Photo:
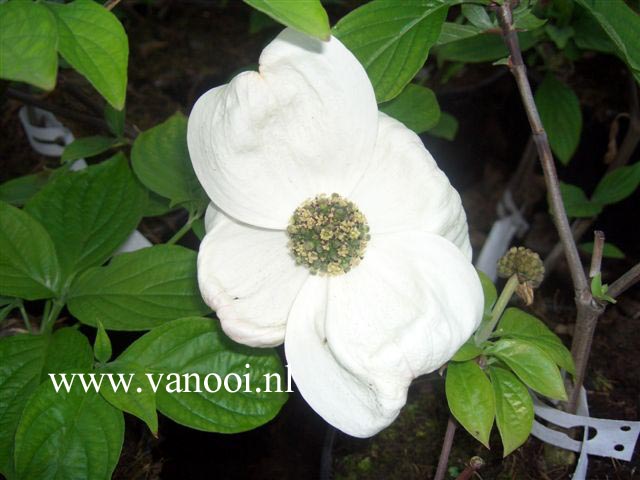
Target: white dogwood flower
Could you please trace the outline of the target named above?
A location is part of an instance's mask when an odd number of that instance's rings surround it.
[[[212,202],[206,218],[207,232],[198,255],[198,279],[203,298],[216,312],[225,332],[235,341],[252,346],[275,346],[284,342],[288,366],[299,391],[313,409],[338,429],[357,437],[371,436],[391,423],[405,403],[408,387],[414,377],[436,370],[452,356],[476,328],[482,317],[483,295],[477,274],[472,266],[467,224],[460,198],[418,137],[399,122],[379,112],[372,86],[361,64],[335,37],[324,43],[287,28],[261,52],[259,72],[242,72],[228,84],[210,90],[197,101],[188,123],[188,145],[195,172]]]

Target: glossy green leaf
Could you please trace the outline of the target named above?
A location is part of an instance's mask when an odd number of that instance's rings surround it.
[[[121,378],[127,382],[131,379],[127,392],[122,388],[115,389],[110,387],[100,389],[100,393],[110,404],[119,409],[135,416],[139,418],[145,422],[152,433],[157,437],[158,427],[158,421],[156,407],[156,394],[150,386],[146,376],[146,371],[136,363],[120,361],[119,360],[102,366],[98,369],[98,374],[109,374],[113,375],[114,381],[118,382]]]
[[[15,206],[22,206],[47,183],[50,177],[50,171],[42,171],[37,173],[15,178],[0,185],[0,200],[11,204]]]
[[[640,40],[637,35],[640,30],[640,15],[633,10],[623,1],[597,0],[576,0],[577,3],[583,7],[593,16],[615,45],[622,57],[631,68],[633,70],[637,72],[640,70]]]
[[[462,4],[462,13],[467,20],[474,26],[480,29],[485,30],[490,29],[494,27],[493,23],[487,12],[486,8],[484,6],[468,3],[470,4]]]
[[[461,362],[463,363],[453,362],[448,364],[446,378],[446,395],[451,412],[461,425],[475,438],[488,448],[489,437],[493,425],[495,410],[495,404],[493,390],[489,380],[478,364],[473,361]]]
[[[15,297],[31,300],[51,298],[57,295],[60,287],[60,269],[54,245],[49,235],[38,221],[26,212],[8,204],[0,201],[0,295]]]
[[[617,259],[621,259],[625,258],[624,252],[618,247],[608,242],[603,245],[603,257],[608,258]],[[580,250],[588,254],[593,254],[594,242],[586,242],[579,245]]]
[[[484,352],[501,360],[528,386],[541,394],[554,399],[566,400],[567,398],[561,374],[555,362],[541,349],[529,341],[521,338],[502,338]]]
[[[143,217],[153,217],[163,215],[181,207],[175,206],[171,206],[170,200],[155,193],[147,189],[147,200],[143,209]]]
[[[455,61],[469,63],[474,63],[491,62],[508,56],[508,51],[500,35],[484,33],[439,46],[435,52],[440,60]],[[518,36],[521,48],[524,51],[532,47],[536,42],[536,31],[518,32]]]
[[[56,331],[53,335],[33,335],[21,334],[0,339],[0,411],[0,473],[9,478],[13,478],[13,456],[14,438],[20,417],[27,402],[40,383],[47,380],[47,374],[68,370],[83,370],[91,367],[92,359],[91,349],[85,336],[70,327]]]
[[[119,110],[124,107],[126,95],[128,54],[128,39],[123,27],[115,15],[98,3],[91,0],[76,0],[68,4],[46,3],[57,19],[59,38],[58,49],[63,58],[90,82],[94,87],[115,109]]]
[[[464,362],[475,358],[482,354],[482,349],[476,346],[472,338],[464,344],[460,348],[454,355],[451,360],[455,362]]]
[[[102,363],[108,362],[111,357],[112,353],[112,349],[110,340],[106,331],[101,321],[99,319],[97,322],[97,330],[95,339],[94,344],[94,355],[97,360]]]
[[[607,174],[598,184],[592,196],[592,201],[604,205],[614,204],[623,200],[635,192],[640,184],[640,160],[633,165],[620,167]]]
[[[560,182],[560,189],[565,210],[568,216],[572,218],[586,218],[598,215],[602,210],[602,206],[589,200],[583,190],[578,187],[577,186]]]
[[[118,362],[134,361],[149,372],[154,373],[154,382],[160,381],[158,374],[164,374],[156,395],[158,410],[178,423],[200,430],[216,432],[233,433],[253,429],[273,419],[287,399],[287,394],[273,391],[277,388],[275,380],[271,381],[271,393],[265,392],[266,382],[264,375],[277,373],[282,380],[281,390],[286,390],[287,380],[280,360],[274,349],[254,349],[234,343],[224,335],[217,320],[205,318],[183,318],[155,328],[132,344],[119,358]],[[216,394],[206,391],[205,376],[216,372],[223,380],[228,375],[240,376],[242,393],[228,393],[223,386]],[[193,377],[189,384],[190,392],[172,393],[166,390],[179,387],[168,374],[179,374],[182,390],[188,385],[182,375],[188,373],[201,374],[200,392],[196,392],[197,386]],[[209,389],[215,390],[218,384],[214,377],[210,377]],[[233,390],[237,387],[237,382],[232,379],[228,383]],[[246,391],[245,376],[249,374],[249,392]]]
[[[378,103],[385,102],[392,99],[400,93],[424,64],[431,48],[438,39],[450,4],[455,3],[448,0],[417,0],[401,2],[394,0],[374,0],[354,10],[340,20],[333,29],[333,33],[349,48],[363,65],[373,85]]]
[[[446,112],[441,112],[440,118],[438,123],[433,127],[429,129],[427,133],[435,137],[443,138],[450,141],[454,140],[456,136],[458,128],[458,122],[456,118],[452,115]]]
[[[381,105],[380,110],[401,122],[410,129],[419,134],[435,126],[438,122],[440,118],[440,107],[433,91],[425,87],[414,84],[409,84],[399,95],[392,100]]]
[[[517,308],[507,308],[502,316],[495,332],[495,336],[506,336],[514,338],[521,338],[526,340],[542,350],[558,365],[570,373],[575,375],[575,366],[570,352],[564,345],[561,339],[553,332],[539,319]]]
[[[328,40],[330,36],[330,29],[328,16],[321,3],[320,0],[309,0],[294,2],[283,0],[244,0],[246,3],[286,26],[290,27],[307,34],[324,40]]]
[[[528,390],[518,378],[508,370],[494,366],[488,368],[494,393],[496,410],[496,423],[502,439],[505,457],[524,443],[530,435],[532,429],[534,416],[533,402]]]
[[[85,392],[80,387],[74,387],[68,394],[63,388],[57,394],[50,382],[45,382],[37,390],[24,409],[15,437],[15,465],[17,477],[27,479],[50,480],[79,478],[95,480],[110,480],[118,461],[124,437],[124,422],[122,413],[110,405],[98,394],[92,390]]]
[[[442,27],[441,32],[435,45],[438,46],[475,36],[482,32],[482,30],[472,25],[464,24],[460,24],[452,22],[444,22]]]
[[[139,223],[145,199],[144,192],[133,176],[123,155],[118,153],[112,159],[76,172],[61,176],[50,182],[27,203],[26,210],[43,224],[54,241],[66,283],[76,273],[95,265],[100,265],[112,255],[124,242]]]
[[[552,150],[561,162],[566,165],[570,160],[579,144],[582,128],[582,116],[579,101],[573,90],[557,79],[549,73],[535,92],[535,101]]]
[[[71,162],[83,158],[89,158],[105,152],[111,148],[117,141],[116,139],[98,135],[76,139],[64,149],[61,159],[62,164],[63,163]]]
[[[118,255],[106,266],[89,269],[73,281],[68,297],[68,308],[74,316],[84,323],[95,326],[99,319],[109,330],[145,330],[184,316],[205,314],[209,311],[208,307],[203,303],[197,283],[196,264],[196,252],[179,246],[171,245],[157,245],[137,251]]]
[[[42,3],[23,1],[12,1],[0,4],[0,78],[10,80],[25,82],[46,90],[51,90],[55,87],[58,64],[58,58],[56,50],[58,43],[58,35],[55,18]]]
[[[187,120],[181,113],[176,113],[166,121],[144,132],[137,137],[131,153],[133,169],[140,181],[148,188],[157,194],[170,199],[173,205],[189,203],[200,205],[206,203],[206,196],[197,179],[191,163],[186,142]]]
[[[544,26],[548,20],[539,18],[535,15],[533,13],[530,8],[526,8],[514,13],[514,24],[515,28],[519,31],[530,30],[534,30]]]
[[[496,288],[494,284],[488,276],[484,272],[477,270],[477,273],[480,279],[483,291],[484,297],[484,311],[485,315],[490,314],[495,303],[498,297]]]

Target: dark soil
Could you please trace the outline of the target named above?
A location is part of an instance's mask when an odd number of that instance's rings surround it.
[[[410,391],[410,399],[397,422],[371,440],[357,440],[338,433],[331,449],[326,444],[327,425],[294,393],[277,418],[259,429],[235,436],[193,431],[161,417],[158,440],[152,437],[138,419],[128,416],[124,451],[114,479],[220,478],[225,479],[318,479],[322,455],[332,454],[333,479],[424,479],[433,476],[448,415],[441,377],[434,374],[418,379]],[[178,110],[186,114],[201,93],[226,81],[240,69],[255,64],[263,46],[278,32],[277,26],[249,35],[250,11],[241,1],[161,0],[151,5],[146,2],[123,2],[117,9],[130,36],[130,56],[127,122],[140,131],[157,124]],[[464,69],[446,86],[434,84],[442,109],[456,115],[461,127],[454,143],[426,136],[424,142],[462,195],[468,214],[474,251],[478,252],[496,216],[496,205],[523,151],[529,135],[528,125],[510,74],[495,75],[497,67],[473,66]],[[635,288],[607,310],[600,323],[594,343],[587,385],[592,416],[596,417],[638,420],[640,402],[640,364],[638,335],[640,290]],[[617,113],[628,111],[627,84],[623,65],[613,59],[597,56],[577,62],[575,72],[569,78],[581,98],[585,122],[581,147],[568,167],[559,169],[561,178],[591,191],[606,168],[603,160],[612,122]],[[488,465],[480,472],[485,479],[570,479],[571,466],[551,461],[553,454],[534,438],[503,461],[499,437],[493,436],[490,452],[459,429],[450,461],[450,478],[454,478],[473,455],[480,455]],[[628,254],[625,260],[605,260],[602,279],[609,282],[640,259],[640,232],[637,227],[639,193],[606,211],[594,226],[605,231],[608,239]],[[18,102],[5,100],[0,122],[3,133],[1,181],[56,166],[57,160],[45,158],[31,151],[17,118]],[[545,280],[531,309],[570,343],[574,309],[570,280],[562,261],[554,273]],[[558,240],[546,212],[543,182],[538,171],[527,185],[531,191],[530,232],[523,242],[544,256]],[[87,111],[85,107],[68,93],[69,89],[79,89],[100,105],[101,101],[79,76],[67,71],[61,73],[61,87],[44,99],[52,104]],[[591,457],[589,479],[631,479],[640,469],[638,452],[629,463]],[[64,121],[77,136],[101,133],[94,128],[65,117]],[[175,216],[145,225],[162,237],[174,226]],[[329,8],[334,21],[359,2],[332,3]],[[124,348],[134,337],[130,334],[113,334],[115,349]],[[627,126],[622,122],[620,137]]]

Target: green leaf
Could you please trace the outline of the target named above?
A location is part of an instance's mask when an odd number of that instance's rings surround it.
[[[607,258],[620,259],[626,258],[624,252],[618,247],[610,243],[605,243],[603,247],[603,257]],[[587,242],[579,245],[580,250],[588,254],[593,254],[594,242]]]
[[[448,0],[427,0],[407,2],[398,2],[394,0],[374,0],[354,10],[340,20],[333,29],[333,33],[347,46],[363,65],[373,85],[378,103],[391,100],[401,92],[424,64],[431,48],[437,41],[450,4],[455,3]]]
[[[64,150],[60,161],[63,163],[71,162],[83,158],[89,158],[105,152],[111,148],[117,141],[116,139],[102,136],[91,136],[77,139],[67,146]]]
[[[494,334],[497,336],[507,336],[513,338],[520,338],[526,340],[542,350],[558,365],[570,373],[575,375],[575,366],[570,352],[564,345],[561,339],[548,328],[546,324],[537,318],[523,311],[516,308],[508,308],[503,315]]]
[[[475,36],[481,33],[482,30],[472,25],[453,23],[455,22],[444,22],[441,31],[440,35],[435,45],[438,46]]]
[[[118,110],[114,108],[109,104],[107,103],[104,108],[104,117],[111,132],[113,134],[118,138],[122,138],[124,135],[125,120],[126,112],[125,108]]]
[[[429,129],[427,133],[435,137],[443,138],[450,141],[454,140],[456,136],[458,128],[458,122],[456,118],[452,115],[446,112],[441,112],[440,118],[438,123],[433,127]]]
[[[125,157],[120,153],[109,160],[88,168],[59,177],[49,183],[27,203],[26,210],[43,224],[51,236],[56,247],[62,270],[67,284],[74,274],[92,266],[104,263],[123,243],[139,223],[145,200],[144,192],[136,181],[128,167]]]
[[[40,223],[27,213],[0,200],[0,295],[15,297],[32,300],[52,298],[58,293],[60,285],[60,269],[55,248],[50,236]]]
[[[213,432],[232,433],[250,430],[263,424],[275,417],[287,398],[287,393],[276,393],[275,379],[271,383],[272,393],[265,392],[266,381],[264,375],[276,373],[282,378],[281,390],[285,390],[287,380],[280,360],[274,349],[254,349],[236,344],[223,334],[217,321],[205,318],[184,318],[165,324],[150,331],[131,345],[117,361],[134,361],[149,372],[155,372],[154,381],[160,380],[157,374],[164,373],[156,398],[159,411],[179,423],[196,429]],[[246,392],[242,383],[242,393],[228,393],[223,386],[216,394],[208,392],[204,384],[205,375],[216,373],[223,379],[228,375],[238,375],[245,382],[244,375],[250,374],[250,392]],[[182,375],[188,373],[200,374],[202,379],[201,392],[196,392],[196,385],[193,380],[189,383],[191,392],[169,393],[166,388],[172,389],[173,378],[166,378],[171,373]],[[215,390],[217,386],[216,378],[210,377],[209,389]],[[229,384],[231,388],[236,389],[236,382],[230,379]],[[180,376],[183,390],[186,386],[185,378]]]
[[[47,3],[46,4],[56,16],[59,36],[58,49],[63,58],[88,80],[101,95],[117,110],[124,108],[126,93],[128,53],[128,39],[124,29],[115,15],[99,4],[91,0],[77,0],[68,4]]]
[[[440,118],[440,110],[438,102],[433,91],[425,87],[414,84],[408,84],[404,90],[396,97],[392,100],[381,105],[380,110],[401,122],[416,133],[421,133],[435,126],[438,122]]]
[[[244,0],[247,4],[286,26],[293,28],[301,32],[323,40],[328,40],[330,36],[330,29],[328,16],[321,3],[320,0],[307,0],[303,2],[293,2],[285,0]]]
[[[201,242],[206,234],[204,218],[197,218],[192,224],[192,230],[193,232],[198,238]]]
[[[15,206],[22,206],[36,193],[46,184],[50,176],[50,171],[45,170],[34,174],[27,175],[10,180],[0,185],[0,200],[11,204]]]
[[[504,451],[503,456],[505,457],[524,443],[530,435],[533,426],[534,412],[532,399],[527,389],[517,377],[508,370],[494,366],[489,366],[489,373],[494,392],[496,408],[496,421],[502,440]]]
[[[72,388],[68,394],[63,388],[57,394],[50,382],[45,382],[37,390],[24,409],[16,434],[15,443],[15,467],[18,478],[45,480],[80,478],[95,480],[109,480],[118,461],[124,437],[124,422],[122,413],[110,405],[98,394],[92,390],[85,392],[80,387]]]
[[[153,217],[163,215],[171,211],[178,209],[180,207],[174,206],[172,208],[170,200],[155,193],[147,189],[147,201],[143,210],[143,217]]]
[[[640,161],[633,165],[620,167],[605,175],[596,187],[592,197],[592,201],[604,205],[614,204],[623,200],[635,192],[640,184]]]
[[[577,186],[560,182],[560,189],[565,210],[568,216],[574,218],[587,218],[597,216],[602,210],[602,206],[599,204],[589,200],[583,190],[578,187]]]
[[[205,314],[210,310],[202,301],[197,282],[196,265],[196,252],[179,246],[171,245],[157,245],[133,252],[117,255],[108,266],[89,269],[73,281],[68,297],[68,307],[72,314],[82,322],[94,326],[99,319],[108,330],[145,330],[184,316]]]
[[[14,438],[20,417],[27,402],[40,383],[47,380],[47,374],[68,370],[83,370],[91,367],[92,359],[91,349],[85,336],[72,328],[64,328],[51,335],[33,335],[21,334],[0,339],[0,406],[0,473],[9,478],[13,478],[13,456]]]
[[[515,28],[519,31],[526,30],[534,30],[539,28],[543,26],[547,23],[547,19],[541,19],[534,15],[531,9],[527,8],[518,12],[514,12],[514,24]]]
[[[101,321],[99,319],[97,322],[97,331],[94,343],[94,355],[97,360],[102,363],[108,362],[111,357],[112,353],[112,349],[110,340],[106,331]]]
[[[541,394],[554,399],[566,400],[567,398],[562,378],[555,362],[541,349],[529,341],[521,338],[502,338],[484,352],[496,357],[506,363],[513,372],[528,386]]]
[[[476,270],[480,280],[483,291],[484,297],[484,315],[490,315],[493,307],[498,297],[496,288],[494,284],[488,276],[482,271]]]
[[[578,4],[585,8],[595,19],[613,42],[620,53],[622,57],[632,70],[636,71],[640,70],[640,42],[638,38],[638,33],[640,30],[640,16],[627,5],[624,1],[596,0],[576,0]]]
[[[494,26],[484,6],[472,4],[462,4],[462,13],[467,20],[474,26],[482,30],[492,29]]]
[[[157,436],[158,428],[158,422],[156,408],[156,395],[151,388],[146,378],[146,371],[141,367],[135,363],[120,361],[116,361],[99,367],[98,374],[110,374],[114,375],[114,381],[119,382],[118,374],[126,381],[131,380],[130,385],[127,392],[122,388],[117,389],[109,388],[101,388],[100,393],[110,404],[117,408],[133,415],[139,418],[145,422],[154,436]]]
[[[439,60],[456,61],[468,63],[474,63],[491,62],[506,57],[509,53],[500,35],[485,33],[473,36],[439,46],[435,52]],[[518,32],[519,41],[522,51],[524,51],[532,47],[536,42],[537,31]]]
[[[55,87],[58,64],[58,58],[56,50],[58,43],[58,35],[55,18],[42,3],[22,1],[12,1],[0,4],[0,78],[28,83],[45,90],[51,90]]]
[[[553,75],[549,74],[545,78],[535,93],[535,101],[552,150],[563,164],[567,165],[579,144],[582,128],[582,116],[579,101],[573,90],[558,80]]]
[[[545,27],[545,31],[551,40],[554,42],[558,49],[564,49],[567,45],[569,39],[573,37],[575,33],[574,29],[570,26],[566,26],[560,27],[553,24],[547,24]]]
[[[454,355],[451,360],[455,362],[464,362],[475,358],[482,354],[482,349],[475,345],[472,337],[464,344],[460,348]]]
[[[617,302],[614,298],[607,294],[608,288],[608,284],[602,284],[601,277],[601,273],[599,273],[593,277],[591,281],[591,290],[593,297],[599,300],[604,301],[615,304]]]
[[[458,421],[470,434],[489,449],[489,437],[493,425],[495,410],[494,394],[489,379],[474,360],[461,363],[454,362],[448,364],[446,378],[446,394],[449,407],[451,412]]]
[[[187,127],[187,119],[180,113],[176,113],[166,121],[144,132],[137,137],[131,153],[133,170],[144,185],[157,194],[170,199],[173,205],[191,203],[202,206],[206,201],[206,196],[195,175],[189,156],[186,139]]]

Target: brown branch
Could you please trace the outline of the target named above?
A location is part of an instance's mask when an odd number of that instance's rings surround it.
[[[591,264],[589,272],[589,277],[592,278],[596,276],[600,273],[604,247],[605,237],[603,232],[598,230],[594,232],[594,243],[592,255]]]
[[[624,292],[635,284],[640,281],[640,263],[638,263],[620,277],[612,284],[609,287],[607,294],[614,298],[618,297]]]
[[[449,417],[440,455],[434,480],[444,480],[447,469],[450,454],[452,447],[456,429],[456,423],[452,416]]]
[[[564,248],[565,255],[568,261],[575,290],[577,296],[581,296],[583,291],[588,290],[588,284],[572,234],[562,200],[555,164],[547,136],[542,124],[533,96],[520,49],[517,35],[513,25],[511,7],[508,0],[498,9],[498,16],[502,29],[504,39],[510,53],[509,67],[516,80],[531,128],[533,137],[542,166],[549,196],[551,209],[555,224]]]
[[[571,274],[577,310],[576,327],[572,347],[572,354],[576,364],[576,374],[574,388],[568,409],[574,414],[577,403],[578,394],[583,382],[597,320],[604,308],[593,299],[585,273],[578,252],[563,204],[556,170],[548,139],[535,104],[530,84],[528,79],[512,17],[511,0],[505,0],[503,4],[497,7],[498,19],[503,33],[503,37],[510,54],[509,65],[518,86],[523,104],[525,108],[541,163],[548,192],[553,219],[560,238]]]

